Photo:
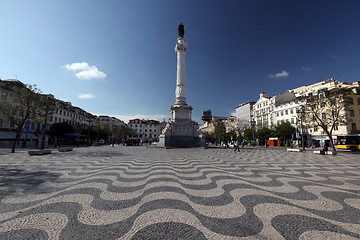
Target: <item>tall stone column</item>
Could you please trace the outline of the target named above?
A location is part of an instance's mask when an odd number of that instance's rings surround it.
[[[176,89],[175,93],[176,97],[175,106],[180,106],[187,105],[186,100],[186,91],[185,70],[185,59],[187,48],[187,43],[186,43],[184,38],[183,37],[179,37],[175,46],[175,51],[177,54],[177,70]]]
[[[176,96],[174,105],[170,107],[171,117],[166,126],[159,137],[159,141],[157,146],[164,147],[196,147],[205,145],[200,136],[202,132],[199,132],[198,125],[194,120],[193,122],[191,116],[193,108],[187,105],[186,100],[186,93],[185,70],[185,57],[187,49],[187,44],[184,38],[184,27],[181,23],[178,28],[179,36],[176,43],[175,47],[175,51],[177,54],[177,68],[176,87],[175,94]]]

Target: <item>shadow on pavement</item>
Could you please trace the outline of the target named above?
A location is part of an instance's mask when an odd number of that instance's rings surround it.
[[[56,174],[45,171],[34,171],[21,169],[12,167],[12,168],[5,167],[1,166],[0,169],[0,199],[1,199],[16,191],[30,190],[31,191],[37,188],[41,184],[48,181],[52,181],[59,178],[60,174]]]

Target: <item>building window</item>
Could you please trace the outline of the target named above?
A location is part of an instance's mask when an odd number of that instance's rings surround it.
[[[334,131],[338,131],[338,125],[334,125]]]
[[[318,130],[318,126],[314,126],[314,132],[317,132]]]
[[[291,118],[291,123],[294,124],[294,118]]]
[[[285,115],[284,114],[283,110],[282,112],[281,110],[281,116]]]
[[[11,128],[14,128],[15,126],[13,122],[11,122],[10,125]]]
[[[54,121],[53,120],[53,116],[50,116],[50,122]]]
[[[290,109],[290,113],[293,114],[293,109]]]
[[[335,118],[337,117],[337,111],[333,110],[335,111],[332,111],[332,117]]]
[[[358,105],[360,105],[360,98],[358,98]]]
[[[326,119],[326,113],[322,113],[322,119]]]
[[[349,97],[348,100],[349,100],[349,104],[352,105],[354,104],[353,98]]]
[[[288,110],[286,110],[285,113],[285,115],[288,115]]]
[[[0,127],[3,127],[4,121],[3,119],[0,119]]]
[[[352,123],[352,130],[357,130],[356,127],[356,123]]]
[[[279,112],[278,113],[277,111],[276,116],[279,117]]]
[[[2,92],[1,100],[2,99],[3,100],[7,100],[8,98],[8,93],[4,92]]]
[[[350,116],[353,117],[355,116],[354,110],[349,110]]]

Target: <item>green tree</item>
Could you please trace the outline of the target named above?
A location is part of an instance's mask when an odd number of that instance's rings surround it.
[[[265,127],[258,129],[256,133],[257,138],[258,138],[260,146],[261,145],[265,145],[265,144],[269,138],[273,136],[274,135],[274,131],[266,127]]]
[[[50,126],[49,133],[50,135],[58,138],[62,138],[65,134],[70,133],[74,133],[74,127],[70,124],[66,122],[62,122],[60,123],[55,123]]]
[[[226,130],[226,126],[225,128],[224,124],[220,123],[217,123],[215,126],[215,133],[214,131],[215,138],[217,141],[221,141],[222,136],[225,136]]]
[[[331,90],[324,90],[319,92],[315,95],[310,95],[299,98],[304,104],[302,107],[301,111],[305,113],[307,118],[309,122],[309,126],[312,127],[317,126],[321,127],[330,140],[330,144],[335,154],[336,154],[336,149],[332,140],[332,136],[333,132],[335,126],[340,125],[347,125],[347,109],[352,99],[348,96],[353,95],[353,92],[349,89],[340,88],[336,88]]]
[[[18,84],[9,88],[12,90],[11,101],[6,100],[0,102],[0,111],[6,120],[7,120],[16,126],[16,133],[14,141],[12,147],[11,153],[15,153],[16,146],[20,139],[21,134],[26,121],[29,120],[37,120],[39,115],[38,114],[42,104],[40,96],[41,91],[35,85],[31,85]]]
[[[296,134],[295,130],[296,131],[295,127],[294,127],[288,122],[286,121],[280,124],[275,127],[275,136],[277,137],[284,142],[284,141],[288,141],[292,139],[295,135]]]
[[[235,130],[230,130],[232,131],[227,132],[224,134],[225,140],[229,142],[229,141],[237,139],[237,132],[236,134]],[[241,137],[241,135],[238,136]]]
[[[132,129],[125,125],[116,124],[112,126],[112,132],[113,142],[116,142],[121,139],[125,139],[129,136],[134,134]]]
[[[96,133],[96,140],[99,141],[100,137],[101,128],[101,124],[99,120],[97,119],[96,119],[93,124],[92,128]]]
[[[245,140],[250,141],[253,139],[253,134],[254,130],[250,128],[248,128],[244,130],[244,136],[243,136]]]
[[[215,143],[216,140],[215,135],[214,133],[204,132],[203,133],[204,137],[206,142]]]
[[[44,149],[45,145],[45,132],[47,128],[47,121],[49,116],[55,112],[55,102],[53,98],[51,96],[47,95],[41,95],[40,98],[40,106],[38,110],[38,113],[39,121],[44,123],[44,130],[42,138],[41,147],[41,149]]]

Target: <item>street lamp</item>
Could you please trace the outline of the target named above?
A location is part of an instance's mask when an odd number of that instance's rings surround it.
[[[304,112],[299,109],[295,112],[297,112],[298,118],[300,121],[301,137],[301,141],[302,149],[305,150],[304,140],[303,133],[303,122]]]
[[[251,125],[253,132],[253,137],[252,135],[253,138],[254,143],[255,141],[255,127],[256,121],[255,123],[254,119],[251,120]]]
[[[87,146],[90,146],[90,122],[91,120],[89,116],[88,115],[88,119],[87,134]]]

